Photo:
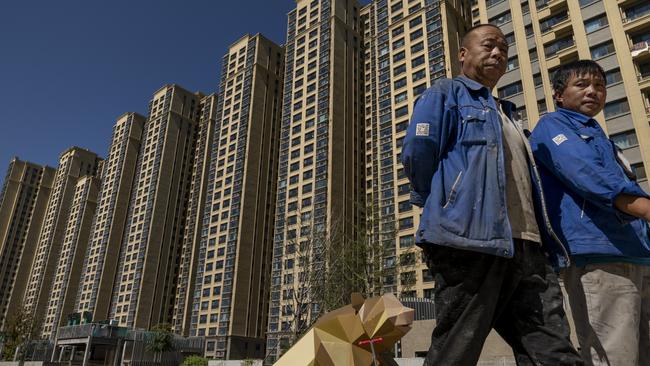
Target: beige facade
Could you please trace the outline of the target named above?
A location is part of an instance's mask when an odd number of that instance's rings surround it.
[[[201,101],[201,117],[195,153],[187,216],[184,230],[184,234],[180,260],[179,277],[175,298],[173,323],[173,329],[175,333],[188,336],[191,322],[192,307],[197,268],[199,264],[200,248],[204,215],[206,210],[206,199],[208,195],[207,189],[210,176],[210,167],[213,147],[215,142],[215,129],[217,105],[217,95],[205,96]]]
[[[343,234],[351,236],[363,219],[363,135],[362,118],[363,92],[362,35],[360,31],[360,5],[355,1],[332,0],[324,1],[299,0],[288,16],[282,122],[280,134],[279,168],[273,245],[267,350],[270,359],[275,359],[280,345],[279,339],[290,333],[294,322],[293,309],[303,308],[306,319],[320,312],[320,304],[303,302],[300,307],[293,294],[300,292],[305,273],[318,273],[326,265],[317,253],[320,247],[315,238]],[[304,250],[313,252],[314,261],[308,261],[299,255],[301,243],[312,243],[313,248]]]
[[[382,264],[385,270],[381,292],[392,292],[403,297],[418,297],[433,298],[433,279],[421,259],[420,252],[414,245],[414,235],[419,223],[420,209],[410,204],[410,187],[400,160],[401,148],[416,97],[438,79],[457,75],[460,71],[457,56],[461,37],[469,27],[470,5],[468,1],[395,1],[377,0],[362,9],[362,18],[364,30],[365,94],[365,162],[366,202],[369,209],[367,221],[374,241],[383,243]]]
[[[24,298],[24,307],[28,310],[39,316],[44,320],[51,292],[57,265],[66,232],[68,213],[72,205],[77,181],[82,176],[96,174],[98,164],[100,160],[96,154],[90,151],[76,147],[67,150],[61,154],[58,168],[45,213],[44,223],[40,232]]]
[[[26,283],[26,279],[29,275],[37,241],[43,222],[45,209],[52,187],[56,170],[52,168],[31,163],[14,158],[9,165],[0,196],[0,330],[4,329],[5,323],[10,315],[17,313],[22,304]]]
[[[508,70],[497,86],[496,94],[517,104],[527,127],[532,129],[542,114],[555,109],[552,97],[551,74],[562,63],[579,59],[594,59],[606,70],[608,88],[608,101],[604,110],[596,118],[607,133],[623,150],[636,172],[642,187],[649,190],[645,167],[650,161],[650,59],[650,5],[645,0],[538,0],[534,1],[504,0],[475,0],[473,6],[474,23],[492,23],[501,27],[510,44]]]
[[[55,270],[42,327],[42,336],[54,339],[57,333],[57,328],[66,324],[67,320],[67,315],[73,312],[77,293],[83,268],[83,261],[90,237],[92,221],[96,210],[100,184],[99,178],[91,176],[82,176],[76,183],[71,205],[67,215],[65,232]]]
[[[121,243],[123,237],[138,153],[140,146],[145,118],[135,113],[126,113],[118,118],[114,126],[107,159],[103,162],[101,187],[99,199],[88,246],[84,258],[74,310],[78,312],[91,312],[95,321],[108,319],[110,304]]]
[[[206,337],[205,357],[223,359],[260,358],[264,356],[264,338],[268,315],[269,267],[273,222],[272,210],[275,202],[278,142],[281,107],[284,49],[258,34],[253,36],[247,35],[232,44],[222,60],[222,76],[216,114],[213,142],[206,151],[211,157],[205,160],[209,165],[209,172],[205,173],[203,185],[207,184],[207,196],[203,213],[198,219],[199,224],[192,238],[187,230],[182,265],[182,275],[178,293],[186,298],[177,302],[177,310],[185,302],[184,314],[176,312],[175,326],[182,328],[184,333]]]
[[[159,323],[171,323],[175,290],[178,274],[178,259],[180,255],[187,202],[186,198],[189,193],[202,95],[189,92],[176,85],[166,85],[153,94],[149,107],[149,116],[145,124],[136,169],[124,236],[122,240],[112,298],[109,318],[118,321],[119,325],[147,329]]]

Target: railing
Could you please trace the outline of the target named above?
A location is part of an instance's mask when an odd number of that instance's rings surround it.
[[[549,46],[545,47],[545,56],[548,58],[552,57],[561,52],[575,45],[575,42],[573,38],[562,39],[557,41]]]
[[[639,6],[628,9],[624,14],[623,23],[627,23],[644,16],[650,14],[650,4],[644,4]]]
[[[110,338],[125,338],[127,335],[127,328],[108,325],[109,324],[84,324],[78,325],[60,327],[57,336],[58,339],[67,339],[86,338],[91,336],[95,337]]]
[[[650,71],[646,71],[648,72],[641,72],[637,73],[637,80],[640,82],[646,79],[650,78]]]
[[[540,22],[540,29],[541,33],[546,33],[552,30],[553,26],[557,24],[561,23],[568,19],[568,12],[563,12],[565,13],[559,14],[557,15],[544,21]]]

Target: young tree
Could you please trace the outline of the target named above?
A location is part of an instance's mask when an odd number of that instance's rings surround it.
[[[8,317],[5,332],[5,340],[2,355],[4,360],[13,360],[15,355],[20,360],[24,360],[28,346],[31,341],[39,338],[38,335],[40,328],[40,319],[31,312],[21,307],[19,311],[13,314]],[[18,354],[16,355],[17,350]]]
[[[348,304],[352,293],[360,293],[365,297],[379,296],[388,290],[394,293],[393,287],[384,287],[384,278],[398,275],[402,260],[396,259],[395,250],[396,231],[392,228],[377,235],[373,232],[375,216],[366,214],[371,210],[367,210],[358,224],[347,224],[339,218],[332,219],[326,229],[324,225],[315,225],[310,214],[297,213],[286,220],[296,229],[290,229],[285,248],[285,270],[288,264],[293,269],[293,273],[285,273],[282,283],[284,289],[282,293],[282,315],[285,319],[280,338],[279,347],[283,349],[291,346],[305,333],[322,314]]]
[[[174,336],[171,330],[171,325],[166,323],[160,323],[151,328],[151,334],[152,332],[151,338],[147,344],[146,349],[151,352],[154,352],[155,357],[154,361],[161,362],[162,360],[162,355],[166,352],[174,350]]]

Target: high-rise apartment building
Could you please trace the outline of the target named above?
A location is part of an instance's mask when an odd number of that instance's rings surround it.
[[[282,119],[280,137],[278,185],[275,212],[267,350],[270,359],[275,359],[280,337],[292,327],[292,310],[297,308],[293,293],[302,280],[301,272],[310,271],[322,271],[325,267],[322,256],[314,255],[312,260],[299,260],[296,248],[302,241],[315,243],[311,251],[317,253],[319,244],[310,239],[316,236],[351,235],[363,219],[364,196],[363,181],[363,86],[362,35],[360,31],[360,6],[356,1],[334,0],[297,0],[295,8],[288,14]],[[308,300],[303,305],[307,318],[320,313],[320,304]]]
[[[17,313],[22,306],[22,302],[26,285],[26,279],[29,275],[38,237],[43,223],[45,208],[49,198],[56,170],[52,168],[31,163],[14,158],[9,165],[0,194],[0,330],[4,329],[5,323],[9,316]]]
[[[174,332],[185,336],[189,335],[190,324],[197,267],[199,263],[199,244],[201,239],[208,185],[212,151],[215,141],[215,131],[217,100],[217,96],[213,94],[203,98],[200,104],[201,108],[201,117],[195,153],[187,216],[184,231],[180,262],[179,276],[174,307],[173,328]]]
[[[393,267],[395,271],[385,271],[381,283],[383,292],[392,292],[403,296],[433,298],[433,280],[414,245],[414,235],[419,223],[420,209],[410,204],[410,185],[404,173],[400,158],[401,149],[415,101],[420,94],[440,78],[456,76],[460,71],[460,65],[457,59],[461,37],[470,26],[470,5],[468,0],[441,1],[437,0],[407,0],[399,1],[377,0],[362,9],[365,73],[365,157],[366,202],[369,209],[367,220],[373,241],[381,243],[383,250],[382,266],[386,269]]]
[[[200,177],[207,186],[204,210],[197,226],[186,231],[182,262],[182,272],[178,294],[175,326],[182,328],[184,333],[206,337],[206,357],[228,359],[263,358],[268,309],[271,241],[273,233],[273,212],[277,180],[277,158],[284,62],[284,49],[258,34],[253,36],[247,35],[232,44],[222,60],[222,71],[212,145],[207,147],[209,171],[203,173],[203,177],[195,176],[197,183]]]
[[[46,314],[47,306],[52,290],[52,286],[66,231],[68,214],[72,205],[78,179],[83,176],[96,174],[100,158],[93,152],[77,147],[72,147],[61,154],[57,171],[45,213],[44,223],[40,232],[24,298],[24,307],[43,319],[52,314]]]
[[[615,143],[622,148],[645,189],[649,188],[645,168],[650,162],[650,50],[650,2],[643,0],[532,0],[528,1],[510,0],[474,0],[472,10],[474,23],[491,23],[500,26],[510,44],[508,70],[497,86],[497,95],[517,104],[527,127],[532,129],[542,114],[555,109],[552,94],[551,75],[560,64],[579,59],[594,59],[606,70],[608,98],[604,110],[596,118]]]
[[[103,165],[101,186],[96,213],[83,263],[75,305],[75,312],[89,312],[93,314],[93,320],[98,321],[108,319],[109,309],[122,239],[124,235],[124,231],[130,198],[136,167],[136,163],[141,141],[145,118],[135,113],[125,113],[117,119],[113,129],[108,155]]]
[[[149,116],[144,126],[136,167],[135,179],[132,186],[125,230],[122,240],[112,297],[109,318],[116,320],[123,326],[147,329],[159,323],[170,323],[172,319],[175,294],[186,214],[200,114],[200,102],[203,97],[200,93],[191,93],[176,85],[166,85],[154,94],[149,106]]]
[[[67,315],[73,312],[77,293],[83,268],[83,262],[90,237],[92,221],[96,210],[100,184],[99,178],[92,176],[82,176],[76,183],[71,205],[67,215],[65,232],[52,281],[50,293],[48,297],[46,311],[42,327],[42,336],[52,338],[56,336],[58,327],[66,324]]]

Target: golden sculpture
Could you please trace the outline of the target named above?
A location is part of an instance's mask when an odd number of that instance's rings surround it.
[[[397,341],[409,331],[414,317],[414,310],[403,306],[394,295],[389,294],[364,300],[360,294],[353,294],[351,304],[330,312],[322,316],[305,335],[276,362],[274,366],[335,366],[396,365],[388,351],[392,349]]]

